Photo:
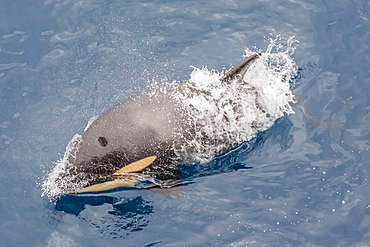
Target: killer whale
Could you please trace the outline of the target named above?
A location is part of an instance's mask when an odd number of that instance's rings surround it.
[[[49,180],[57,184],[58,190],[55,194],[102,191],[124,186],[132,187],[144,180],[153,182],[159,180],[162,187],[171,186],[180,176],[176,168],[178,164],[192,162],[192,153],[201,153],[204,146],[212,146],[211,153],[215,154],[222,151],[231,145],[225,136],[207,132],[207,128],[212,127],[208,122],[195,120],[196,116],[199,112],[190,110],[194,108],[194,103],[187,103],[186,108],[184,102],[190,102],[194,94],[205,99],[215,101],[206,89],[196,87],[190,80],[182,83],[174,83],[133,97],[113,107],[88,124],[83,133],[70,143],[70,149],[65,155],[63,163],[63,169],[54,170],[49,176]],[[258,101],[258,92],[243,79],[246,72],[261,55],[259,52],[246,58],[218,79],[221,82],[239,87],[238,91],[254,95],[257,109],[264,118],[271,118],[265,111]],[[236,119],[231,119],[226,111],[233,111],[240,115],[245,115],[242,111],[240,103],[228,99],[228,103],[216,106],[216,111],[221,111],[221,119],[227,124],[231,123]],[[255,121],[245,123],[256,132],[267,128]],[[253,136],[245,136],[240,140],[248,140]],[[224,110],[222,105],[227,105]]]

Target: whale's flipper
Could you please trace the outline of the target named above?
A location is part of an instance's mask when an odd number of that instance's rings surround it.
[[[124,174],[133,172],[140,171],[148,166],[152,163],[153,163],[157,156],[152,156],[145,158],[130,164],[120,169],[113,174],[114,175],[124,175]]]
[[[249,68],[253,63],[253,62],[261,56],[261,53],[256,53],[246,58],[238,64],[231,69],[229,70],[227,74],[220,78],[221,81],[229,81],[233,80],[237,78],[242,80],[242,79]]]
[[[143,180],[141,177],[132,175],[131,176],[127,176],[126,175],[124,179],[117,179],[110,181],[97,184],[87,187],[84,188],[78,191],[73,191],[68,193],[75,193],[94,192],[110,190],[115,188],[124,187],[135,187],[135,184]]]
[[[70,193],[96,192],[108,190],[120,187],[135,187],[135,183],[146,180],[137,175],[132,172],[140,171],[145,168],[151,164],[156,160],[157,156],[151,156],[132,163],[116,171],[113,175],[119,176],[119,178],[109,181],[101,183],[86,187],[78,191],[73,191],[68,193]],[[127,174],[131,172],[133,174]]]

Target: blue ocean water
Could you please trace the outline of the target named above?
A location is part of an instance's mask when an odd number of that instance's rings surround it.
[[[114,1],[84,0],[80,1],[58,0],[9,1],[4,0],[0,9],[0,160],[2,171],[0,175],[0,246],[370,246],[370,202],[368,181],[370,170],[369,133],[370,121],[368,93],[370,89],[370,4],[367,0],[311,1],[246,1],[230,0],[198,1]],[[221,71],[240,61],[245,49],[265,50],[272,36],[295,37],[299,42],[293,56],[299,70],[292,82],[296,92],[302,95],[304,108],[316,121],[310,121],[300,106],[295,107],[296,114],[281,118],[268,131],[261,133],[253,140],[197,169],[188,166],[180,168],[194,176],[171,197],[141,189],[125,189],[109,193],[92,194],[81,196],[63,196],[56,201],[44,196],[39,185],[65,151],[65,147],[75,133],[81,133],[89,118],[102,112],[117,103],[147,89],[154,83],[165,84],[174,80],[188,79],[193,66],[200,68],[204,66]]]

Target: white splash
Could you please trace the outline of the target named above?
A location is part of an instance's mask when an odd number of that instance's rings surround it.
[[[287,114],[295,113],[290,104],[294,101],[294,97],[290,89],[289,80],[296,72],[296,66],[290,55],[294,52],[294,38],[287,39],[284,52],[284,46],[275,42],[282,39],[278,37],[271,41],[267,51],[258,59],[254,62],[245,75],[242,82],[236,80],[229,82],[220,82],[220,73],[205,68],[201,69],[194,68],[187,86],[183,91],[177,93],[176,97],[180,100],[188,112],[192,135],[186,139],[186,145],[176,146],[175,150],[178,156],[187,162],[207,162],[216,154],[221,153],[234,146],[243,142],[251,140],[259,132],[270,128],[277,119]],[[280,50],[276,53],[270,53],[274,50]],[[250,55],[251,51],[247,50],[246,54]]]
[[[91,117],[88,122],[86,127],[84,129],[84,133],[91,125],[99,116],[100,115],[96,115],[96,116]]]
[[[79,188],[84,186],[82,180],[81,182],[80,178],[78,183],[76,183],[76,176],[69,172],[73,169],[73,164],[70,163],[69,160],[70,157],[74,157],[78,149],[78,145],[81,141],[81,135],[75,134],[72,139],[66,147],[66,151],[62,159],[56,162],[55,161],[55,166],[52,171],[44,181],[41,186],[43,192],[42,196],[46,195],[50,197],[58,195],[65,193],[69,191],[73,191]],[[72,174],[69,176],[65,175]]]

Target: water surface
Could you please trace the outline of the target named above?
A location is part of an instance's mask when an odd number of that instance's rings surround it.
[[[366,246],[370,244],[369,225],[369,123],[370,5],[366,0],[340,1],[184,1],[100,1],[36,0],[26,3],[19,1],[3,1],[0,13],[0,147],[1,180],[0,240],[2,246],[261,246]],[[293,36],[300,41],[293,55],[299,74],[291,80],[296,92],[302,94],[305,109],[316,120],[311,122],[298,105],[295,109],[296,114],[281,118],[268,131],[261,133],[255,139],[193,171],[190,166],[183,169],[193,175],[200,170],[203,174],[188,181],[178,196],[170,197],[144,190],[131,189],[85,196],[65,196],[56,201],[41,196],[40,184],[64,152],[69,141],[75,133],[81,133],[89,118],[102,112],[117,103],[149,88],[154,84],[162,85],[172,81],[188,79],[192,70],[190,66],[201,67],[222,71],[241,60],[245,49],[266,51],[270,38],[278,35],[287,38]]]

